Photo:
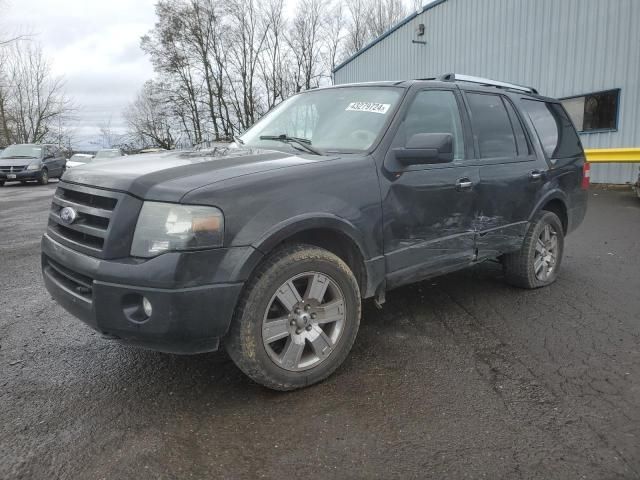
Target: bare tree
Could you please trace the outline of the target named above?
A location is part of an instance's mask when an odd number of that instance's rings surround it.
[[[185,15],[185,41],[191,46],[194,56],[197,60],[196,65],[204,81],[206,96],[205,101],[216,141],[222,137],[221,129],[226,137],[228,133],[227,120],[223,113],[225,100],[222,94],[223,73],[215,67],[215,51],[219,48],[220,38],[220,20],[222,13],[218,4],[211,0],[191,0]]]
[[[170,103],[166,97],[164,88],[152,81],[147,81],[143,87],[137,98],[127,109],[124,115],[131,133],[142,147],[158,147],[168,149],[174,148],[179,138],[180,127],[175,124],[175,118],[172,113],[169,104]]]
[[[263,21],[266,32],[264,49],[259,61],[260,71],[266,94],[267,109],[271,108],[277,103],[288,96],[291,92],[291,82],[288,77],[290,72],[287,64],[291,53],[286,49],[287,44],[285,35],[287,26],[284,9],[285,4],[284,0],[267,0],[263,7]]]
[[[30,34],[17,34],[13,33],[9,37],[9,29],[6,25],[0,24],[0,49],[7,46],[11,45],[18,41],[25,39],[31,36]],[[0,0],[0,9],[6,10],[7,6],[5,1]]]
[[[9,98],[9,84],[8,75],[6,70],[7,62],[7,52],[1,49],[0,50],[0,146],[11,144],[13,135],[10,129],[9,110],[8,100]]]
[[[36,143],[44,141],[49,135],[54,134],[56,129],[72,110],[72,105],[65,95],[63,78],[51,76],[50,66],[40,47],[29,42],[18,42],[9,50],[8,59],[3,65],[5,72],[3,82],[6,82],[0,94],[0,102],[1,106],[0,119],[5,135],[11,131],[11,141],[23,143]]]
[[[321,76],[321,37],[325,12],[325,0],[300,0],[292,23],[292,27],[288,39],[292,54],[296,59],[297,70],[295,91],[317,87]]]
[[[367,18],[369,27],[369,33],[373,39],[383,34],[394,25],[406,17],[407,13],[402,0],[375,0],[369,5]]]
[[[195,65],[185,38],[185,21],[186,5],[178,0],[161,0],[156,5],[156,12],[159,19],[151,33],[142,37],[141,44],[142,49],[149,55],[155,70],[168,79],[184,92],[189,111],[190,128],[194,135],[196,143],[202,140],[202,124],[200,116],[200,82],[195,76]]]
[[[365,0],[348,0],[345,2],[349,20],[347,25],[346,44],[345,48],[347,56],[355,53],[365,46],[370,37],[370,32],[368,23],[369,11],[369,1]]]
[[[141,45],[152,61],[156,74],[154,99],[162,89],[163,114],[171,126],[172,136],[184,142],[197,143],[201,141],[227,139],[250,126],[264,113],[294,92],[317,87],[330,81],[332,71],[343,58],[359,50],[376,35],[383,33],[405,15],[402,0],[298,0],[291,19],[286,16],[286,0],[158,0],[156,7],[157,21],[153,29],[142,38]],[[150,101],[149,91],[140,94]],[[141,122],[129,122],[134,126]]]
[[[101,139],[101,144],[102,148],[112,148],[114,141],[114,134],[111,126],[112,120],[111,116],[104,122],[102,122],[98,125],[100,133]]]
[[[256,83],[256,75],[260,58],[263,52],[269,25],[260,21],[260,12],[257,6],[257,0],[231,0],[226,3],[228,27],[228,35],[226,47],[228,51],[228,64],[224,67],[231,91],[231,102],[235,110],[240,129],[245,129],[254,123],[261,113],[259,96]]]
[[[325,75],[331,76],[333,71],[337,65],[339,59],[342,53],[346,25],[345,10],[344,4],[339,1],[328,10],[323,26],[323,31],[325,39],[325,49],[323,54]]]

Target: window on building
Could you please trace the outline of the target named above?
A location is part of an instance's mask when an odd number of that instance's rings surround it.
[[[479,147],[481,158],[512,157],[517,156],[516,142],[513,129],[505,106],[500,96],[488,94],[467,93],[472,119],[472,125],[473,133]]]
[[[546,154],[550,158],[565,158],[580,155],[582,150],[579,138],[568,116],[561,104],[530,100],[523,100],[522,103],[525,110],[529,116],[532,122]]]
[[[578,131],[585,132],[603,130],[615,130],[617,127],[617,123],[620,89],[561,99],[561,101]]]

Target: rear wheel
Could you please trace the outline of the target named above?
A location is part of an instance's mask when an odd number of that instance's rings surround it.
[[[531,289],[546,286],[552,283],[556,280],[563,256],[564,234],[562,223],[555,213],[542,210],[532,221],[525,236],[523,246],[519,251],[504,255],[502,259],[505,276],[508,283],[518,287]]]
[[[250,281],[239,303],[225,346],[230,356],[241,370],[256,382],[275,390],[291,390],[307,386],[323,380],[336,370],[348,355],[358,331],[361,309],[359,287],[352,272],[342,260],[330,252],[313,246],[297,245],[281,249],[269,257]]]
[[[49,181],[49,177],[48,170],[45,168],[43,168],[40,174],[38,181],[41,185],[47,185]]]
[[[4,186],[5,182],[4,180],[0,180],[0,187]]]

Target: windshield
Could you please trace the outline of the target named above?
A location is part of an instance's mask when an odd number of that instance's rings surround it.
[[[241,136],[241,141],[246,145],[256,147],[271,148],[282,145],[283,136],[307,140],[314,148],[330,152],[339,152],[362,151],[369,149],[379,135],[386,122],[395,109],[403,90],[398,88],[386,87],[347,87],[310,91],[293,96],[283,102]],[[267,136],[281,139],[260,139]],[[288,142],[294,147],[301,146],[294,143]]]
[[[113,158],[121,156],[121,154],[119,150],[102,150],[97,152],[94,158],[98,159],[105,158]]]
[[[41,154],[42,148],[41,146],[28,145],[13,145],[8,147],[0,153],[0,158],[40,158]]]
[[[69,160],[74,162],[83,163],[90,163],[92,159],[92,157],[83,155],[79,155],[77,154],[72,156]]]

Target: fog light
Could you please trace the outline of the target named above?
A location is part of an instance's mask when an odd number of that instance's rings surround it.
[[[151,303],[146,297],[142,297],[142,304],[143,310],[145,314],[147,317],[151,317],[152,313],[152,307]]]

